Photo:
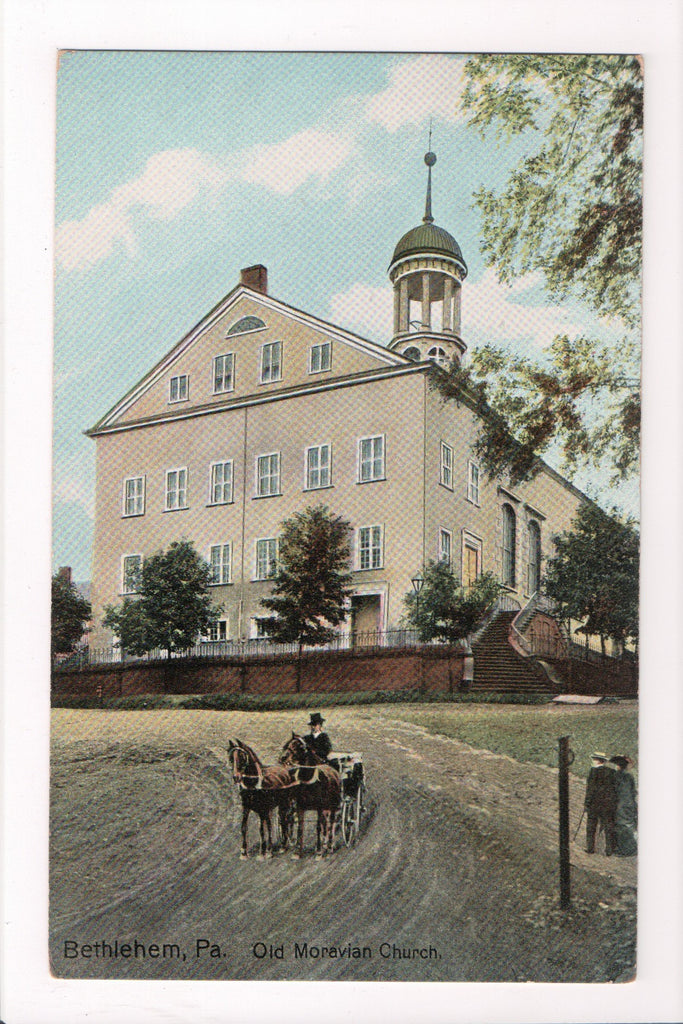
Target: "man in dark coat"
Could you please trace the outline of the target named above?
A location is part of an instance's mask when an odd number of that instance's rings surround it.
[[[594,753],[592,760],[587,783],[584,807],[587,815],[586,852],[591,854],[595,852],[595,842],[598,825],[601,825],[605,835],[605,854],[610,857],[616,850],[616,816],[617,798],[614,769],[608,766],[606,754]]]
[[[332,748],[332,745],[328,735],[322,728],[324,721],[320,713],[316,712],[311,714],[309,722],[310,732],[303,737],[308,747],[319,757],[325,762]]]
[[[618,856],[635,856],[637,852],[637,841],[636,837],[637,823],[637,806],[635,780],[628,770],[632,763],[630,757],[619,755],[611,758],[611,763],[615,765],[616,813],[615,817],[616,827],[616,847],[615,851]]]

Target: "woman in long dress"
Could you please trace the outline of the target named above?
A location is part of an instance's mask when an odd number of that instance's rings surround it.
[[[619,755],[611,758],[611,762],[615,767],[615,785],[617,797],[616,818],[616,855],[621,856],[635,856],[637,852],[637,806],[635,780],[628,770],[632,762],[630,758]]]

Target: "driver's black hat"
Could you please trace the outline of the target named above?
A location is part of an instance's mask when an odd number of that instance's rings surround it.
[[[315,712],[310,715],[309,726],[322,725],[325,721],[320,713]]]

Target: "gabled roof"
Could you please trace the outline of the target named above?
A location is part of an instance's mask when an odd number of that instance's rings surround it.
[[[339,341],[379,360],[389,367],[405,366],[411,362],[408,358],[366,338],[307,313],[271,296],[239,284],[233,289],[215,306],[139,381],[86,433],[92,435],[110,426],[130,408],[196,341],[245,296],[265,310],[275,310],[291,319],[326,335],[332,340]]]

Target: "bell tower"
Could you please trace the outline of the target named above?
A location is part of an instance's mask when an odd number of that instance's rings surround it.
[[[407,232],[397,243],[389,269],[389,275],[394,291],[394,334],[389,348],[417,361],[432,360],[443,366],[454,359],[459,362],[466,349],[461,333],[461,285],[468,271],[460,249],[453,236],[435,224],[432,214],[432,169],[436,162],[436,155],[430,150],[424,158],[428,173],[425,213],[421,224]]]

